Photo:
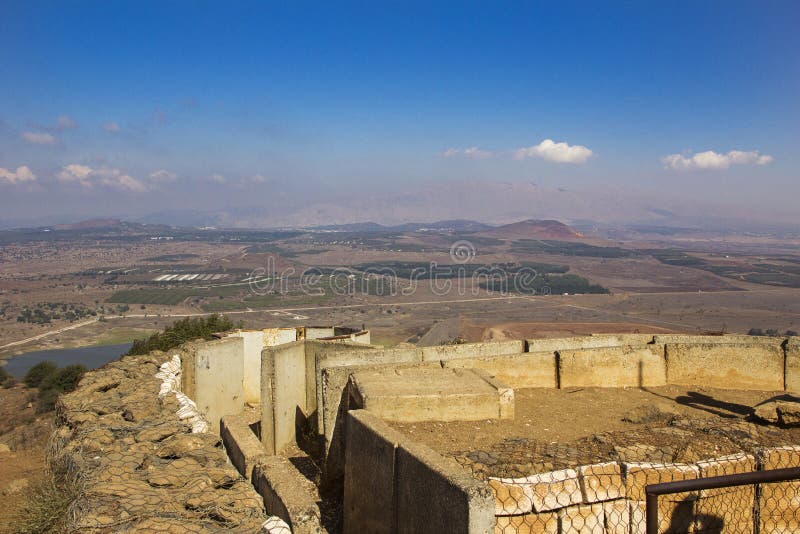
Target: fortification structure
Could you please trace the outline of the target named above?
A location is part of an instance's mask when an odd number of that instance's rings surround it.
[[[612,460],[505,477],[477,473],[401,429],[407,424],[455,424],[466,421],[512,421],[518,416],[517,395],[531,388],[556,391],[586,388],[656,388],[671,385],[789,393],[800,391],[800,342],[795,338],[628,334],[475,343],[430,347],[381,348],[369,344],[369,332],[309,327],[235,331],[211,341],[190,342],[172,351],[124,359],[87,374],[76,391],[61,398],[54,460],[84,482],[71,514],[71,526],[109,532],[170,528],[174,531],[309,532],[644,532],[644,488],[647,483],[800,465],[800,446],[763,446],[684,463]],[[758,490],[751,486],[724,492],[709,490],[662,501],[661,515],[670,519],[661,531],[674,531],[676,523],[700,532],[720,507],[741,512],[719,520],[717,532],[770,532],[782,528],[800,531],[800,506],[796,498],[777,499],[774,495],[797,495],[797,486],[787,482]]]

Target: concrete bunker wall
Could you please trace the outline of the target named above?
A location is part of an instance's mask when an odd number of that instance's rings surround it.
[[[452,459],[443,457],[431,449],[392,429],[379,418],[364,410],[356,410],[348,412],[346,446],[347,455],[344,488],[344,533],[431,533],[452,532],[488,534],[493,531],[495,522],[493,497],[487,485],[474,479]]]

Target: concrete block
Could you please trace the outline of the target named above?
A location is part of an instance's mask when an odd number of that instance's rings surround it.
[[[602,505],[598,504],[592,505],[580,505],[567,507],[559,510],[558,512],[561,534],[605,534],[604,515],[604,509]]]
[[[558,361],[559,383],[561,388],[576,387],[648,387],[666,385],[666,367],[663,355],[652,346],[638,347],[617,347],[596,348],[568,351],[558,351]]]
[[[195,391],[193,399],[196,403],[199,411],[205,415],[213,432],[219,433],[221,416],[240,413],[244,407],[243,373],[244,369],[244,346],[242,338],[228,338],[196,344],[194,374],[195,372]]]
[[[196,390],[195,376],[196,358],[196,345],[193,343],[186,343],[181,348],[179,353],[181,358],[181,391],[189,397],[194,399]]]
[[[424,347],[421,348],[423,361],[443,361],[461,358],[466,358],[485,357],[520,353],[525,351],[525,342],[522,340],[510,340],[508,341],[495,341]]]
[[[577,468],[584,503],[592,503],[617,499],[625,496],[625,486],[622,479],[621,468],[619,464],[615,462],[605,463],[581,466]]]
[[[760,533],[782,532],[793,532],[800,531],[800,482],[777,483],[761,484],[759,502]],[[759,462],[762,469],[768,470],[800,466],[800,447],[794,446],[761,449],[759,456]]]
[[[500,388],[497,382],[491,383],[483,378],[481,374],[468,369],[446,369],[439,367],[430,368],[420,367],[400,368],[394,367],[388,373],[385,369],[373,370],[355,370],[350,379],[360,406],[389,421],[406,422],[437,421],[468,421],[507,417],[509,413],[513,416],[513,409],[509,408],[509,402],[513,402],[513,390],[509,398],[509,388]]]
[[[533,509],[533,504],[531,499],[525,489],[525,485],[506,482],[502,479],[491,477],[488,482],[489,487],[493,493],[495,505],[495,516],[508,516],[524,514],[529,514]]]
[[[269,438],[269,421],[270,413],[272,418],[273,450],[278,453],[288,445],[296,441],[297,427],[303,423],[307,413],[306,396],[305,347],[301,341],[273,347],[266,347],[262,352],[262,391],[261,402],[262,424],[262,441],[269,452],[270,448],[266,442]]]
[[[670,384],[685,385],[702,385],[721,388],[775,391],[784,390],[784,355],[782,347],[778,344],[758,343],[748,344],[666,344],[667,379]]]
[[[606,534],[629,534],[630,530],[630,512],[629,501],[622,499],[605,502],[602,503],[606,530]]]
[[[259,461],[254,467],[252,477],[252,483],[258,493],[262,496],[267,515],[276,516],[286,522],[291,528],[294,534],[317,534],[323,531],[321,521],[321,514],[317,503],[320,499],[315,485],[301,474],[291,463],[288,459],[280,456],[267,456]]]
[[[547,512],[540,514],[530,514],[514,516],[507,516],[497,517],[496,525],[494,530],[495,534],[559,534],[558,513],[552,512]]]
[[[322,434],[320,437],[324,450],[325,461],[323,471],[323,476],[327,484],[341,479],[344,474],[345,415],[350,408],[350,394],[349,379],[353,369],[349,367],[330,367],[322,370],[322,376],[319,382],[321,393]],[[387,373],[410,367],[424,367],[432,369],[441,369],[440,365],[434,361],[429,363],[418,363],[365,367],[360,369],[382,370]],[[351,408],[360,408],[355,405]]]
[[[606,346],[637,346],[651,344],[654,342],[654,334],[642,333],[628,333],[626,334],[591,334],[591,337],[602,341],[606,343]]]
[[[791,336],[785,346],[785,389],[790,392],[796,393],[800,393],[800,338]]]
[[[323,371],[333,368],[375,366],[390,364],[399,365],[422,362],[422,354],[421,349],[413,348],[389,349],[377,349],[372,346],[348,343],[346,344],[321,341],[306,341],[307,407],[310,413],[317,412],[317,428],[320,433],[325,432],[325,413],[323,409],[324,397],[323,378]],[[346,379],[341,385],[347,384]],[[330,433],[325,433],[328,438]]]
[[[600,335],[578,336],[555,338],[531,339],[526,340],[527,348],[528,352],[535,352],[546,351],[553,352],[562,350],[566,351],[596,348],[630,346],[639,346],[648,344],[653,342],[653,334],[601,334]]]
[[[645,489],[646,485],[673,481],[694,479],[699,477],[699,469],[696,465],[676,464],[626,463],[622,465],[625,473],[626,497],[636,501],[644,501],[646,497]],[[659,532],[689,532],[693,523],[694,513],[694,504],[698,497],[698,492],[686,492],[660,496],[658,502],[659,526]],[[636,517],[632,510],[631,521]]]
[[[626,498],[633,500],[646,501],[645,487],[650,484],[695,479],[700,476],[700,469],[696,465],[682,464],[670,464],[636,463],[632,462],[623,464]]]
[[[747,344],[745,345],[756,344],[780,346],[787,338],[783,337],[759,336],[752,336],[741,334],[709,335],[675,334],[658,334],[654,336],[654,343],[660,344]]]
[[[753,533],[754,527],[755,485],[747,486],[702,490],[699,498],[695,504],[695,515],[694,528],[696,532],[743,533]],[[746,454],[739,454],[703,461],[697,463],[701,477],[711,477],[751,472],[756,470],[756,460],[754,456]]]
[[[251,430],[248,419],[242,415],[227,415],[222,418],[220,432],[226,451],[231,462],[245,479],[250,480],[254,465],[268,453],[263,446],[256,435]]]
[[[406,438],[375,416],[364,410],[349,411],[346,427],[345,467],[344,486],[344,534],[355,534],[366,532],[375,534],[392,532],[395,519],[394,498],[394,474],[395,450],[399,442]]]
[[[244,399],[246,403],[256,405],[260,402],[261,386],[261,355],[264,345],[264,336],[262,330],[239,330],[225,336],[228,337],[239,337],[243,339],[243,348],[244,352],[243,363],[243,375]]]
[[[476,480],[452,459],[443,457],[428,447],[405,439],[396,449],[395,472],[395,499],[398,533],[428,533],[457,532],[481,534],[493,531],[495,523],[493,495],[487,484]]]
[[[535,474],[527,477],[517,478],[500,478],[494,479],[505,485],[521,487],[531,504],[532,510],[538,513],[555,510],[583,502],[577,471],[570,469],[557,471]]]
[[[556,359],[553,352],[535,352],[486,357],[468,357],[448,360],[443,363],[446,368],[463,368],[482,369],[510,387],[515,389],[526,388],[557,388],[557,380]]]

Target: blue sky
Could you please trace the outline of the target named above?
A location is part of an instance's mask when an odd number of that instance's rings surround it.
[[[275,190],[307,192],[310,204],[347,187],[378,194],[463,180],[525,182],[575,189],[607,187],[681,196],[700,197],[729,206],[733,214],[743,202],[756,212],[777,204],[791,214],[797,194],[800,110],[799,7],[796,2],[364,2],[49,2],[4,0],[0,5],[0,205],[5,217],[145,213],[173,205],[199,210],[224,201],[227,206],[260,204],[276,197]],[[775,201],[774,191],[791,192]]]

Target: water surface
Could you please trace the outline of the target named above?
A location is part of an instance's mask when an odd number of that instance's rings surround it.
[[[76,364],[81,364],[90,369],[94,369],[118,358],[130,349],[132,343],[123,344],[61,349],[56,349],[24,353],[10,358],[4,366],[6,371],[17,378],[22,378],[32,366],[43,361],[51,361],[60,367]]]

